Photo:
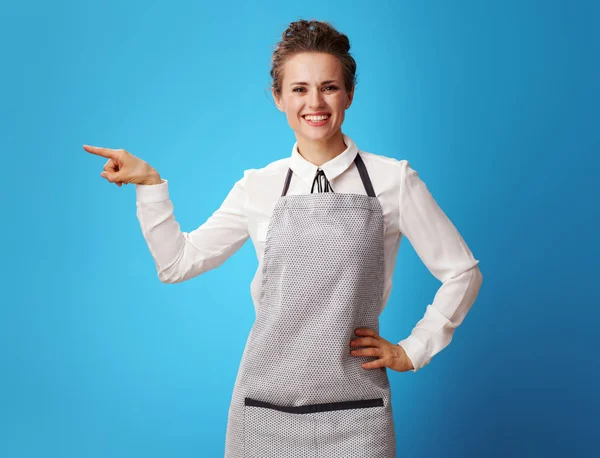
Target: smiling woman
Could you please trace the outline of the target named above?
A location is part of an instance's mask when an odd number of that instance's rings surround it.
[[[349,53],[349,39],[325,22],[300,20],[289,25],[272,55],[272,95],[278,109],[284,112],[296,139],[289,156],[259,168],[246,170],[211,217],[190,233],[182,232],[175,218],[166,180],[144,163],[123,152],[108,152],[116,157],[107,164],[110,181],[136,182],[138,218],[161,281],[168,284],[185,281],[221,265],[252,237],[259,265],[250,288],[257,316],[246,343],[232,395],[226,433],[225,458],[280,458],[304,456],[386,458],[397,456],[389,380],[386,369],[403,372],[420,370],[447,345],[477,296],[482,279],[478,262],[409,162],[361,150],[340,128],[354,95],[356,63]],[[404,234],[432,274],[443,283],[409,337],[395,344],[379,335],[379,316],[389,299],[396,258]]]

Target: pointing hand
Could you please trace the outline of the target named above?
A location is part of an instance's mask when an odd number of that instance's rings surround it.
[[[109,159],[104,166],[104,170],[100,175],[104,178],[120,187],[123,183],[127,184],[132,183],[144,185],[155,184],[160,184],[162,181],[157,171],[146,162],[123,149],[114,149],[83,145],[85,151],[107,158]]]

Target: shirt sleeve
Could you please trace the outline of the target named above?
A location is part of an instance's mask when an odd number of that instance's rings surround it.
[[[398,343],[405,351],[413,364],[415,372],[429,363],[432,358],[449,344],[455,330],[462,322],[477,297],[482,281],[482,275],[478,265],[479,261],[475,259],[465,242],[453,224],[441,209],[416,171],[411,168],[408,161],[404,161],[401,172],[401,180],[399,206],[400,230],[409,240],[419,257],[431,273],[442,283],[435,296],[433,302],[426,307],[424,316],[416,325],[409,336]]]
[[[136,201],[137,215],[142,232],[155,263],[160,281],[164,283],[176,283],[184,281],[217,267],[237,251],[249,237],[246,212],[247,202],[246,184],[247,176],[246,170],[243,178],[236,182],[221,205],[202,225],[190,232],[181,232],[179,224],[175,218],[173,204],[169,196],[168,180],[162,179],[160,184],[150,185],[136,185]]]

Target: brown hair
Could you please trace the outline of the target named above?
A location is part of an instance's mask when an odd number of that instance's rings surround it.
[[[327,22],[314,20],[299,20],[289,24],[288,28],[282,33],[282,39],[275,47],[271,60],[271,67],[270,74],[272,78],[272,88],[277,95],[281,95],[281,84],[283,76],[283,66],[286,60],[296,54],[304,52],[320,52],[330,54],[337,58],[342,67],[345,88],[348,93],[356,83],[356,62],[349,52],[350,44],[348,37],[338,31]]]

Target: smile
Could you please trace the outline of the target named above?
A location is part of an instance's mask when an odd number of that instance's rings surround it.
[[[330,114],[325,116],[317,116],[303,117],[307,123],[311,126],[322,126],[326,124],[330,118]]]

